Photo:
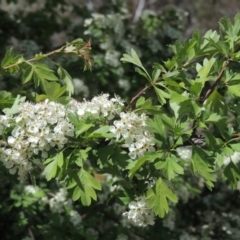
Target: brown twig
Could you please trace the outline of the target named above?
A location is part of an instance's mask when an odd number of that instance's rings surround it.
[[[209,97],[215,89],[217,85],[220,81],[224,72],[230,61],[230,59],[227,59],[226,63],[225,64],[218,75],[215,81],[212,85],[208,90],[204,96],[200,99],[200,103],[203,104],[205,100],[209,98]],[[190,138],[192,141],[192,139],[197,137],[198,139],[196,132],[196,126],[195,128],[197,120],[195,119],[192,124],[192,128],[193,130]]]
[[[217,85],[220,81],[224,72],[230,61],[230,59],[227,59],[226,63],[225,64],[218,75],[215,81],[212,85],[208,90],[205,95],[205,96],[200,99],[200,103],[203,104],[205,100],[209,98],[209,97],[215,89]]]
[[[28,230],[31,240],[35,240],[35,238],[31,229],[31,227],[29,227]]]
[[[92,62],[91,56],[84,52],[91,49],[91,40],[89,40],[82,48],[77,50],[78,51],[72,51],[82,56],[84,60],[88,62],[91,68],[92,65],[91,60]],[[24,62],[32,62],[40,59],[37,58],[35,57],[30,59],[29,60],[16,62],[16,63],[3,67],[4,70],[6,70],[12,67],[19,65]],[[64,50],[66,46],[59,48],[55,50],[45,54],[42,54],[42,58],[44,58],[56,54],[54,53],[64,52]]]
[[[127,111],[129,108],[136,100],[138,98],[150,87],[147,86],[141,90],[137,95],[132,98],[129,104],[126,108]]]
[[[12,64],[2,68],[4,69],[5,70],[18,65],[24,62],[18,62],[13,64]],[[59,51],[59,49],[57,50],[55,50],[51,52],[47,53],[42,56],[46,57],[52,55]],[[32,59],[27,60],[27,62],[31,62],[39,59],[35,58],[32,58]]]

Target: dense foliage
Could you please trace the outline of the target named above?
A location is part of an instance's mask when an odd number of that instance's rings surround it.
[[[150,36],[161,43],[164,39],[157,39],[159,29],[163,26],[161,17],[147,11],[141,20],[146,24],[134,25],[138,30],[141,25],[151,35],[133,31],[136,39],[123,41],[123,33],[119,30],[124,27],[127,14],[93,14],[91,19],[85,19],[86,33],[94,37],[91,41],[85,42],[79,38],[69,42],[53,51],[29,56],[14,53],[13,49],[8,49],[1,63],[1,74],[4,81],[10,80],[9,91],[0,91],[0,104],[2,111],[0,118],[1,144],[0,152],[1,168],[1,217],[6,221],[1,221],[0,226],[4,239],[156,239],[210,239],[238,239],[240,222],[238,201],[239,193],[228,188],[226,183],[233,189],[237,189],[240,176],[239,162],[240,158],[239,129],[239,71],[240,15],[236,16],[233,24],[227,17],[220,20],[220,33],[210,30],[202,37],[197,29],[190,40],[172,44],[166,54],[160,58],[148,53],[152,45],[147,43]],[[65,68],[83,59],[85,69],[92,69],[93,61],[90,52],[92,45],[96,68],[82,74],[88,78],[99,77],[101,85],[93,89],[94,82],[90,82],[88,87],[93,90],[90,95],[95,95],[99,89],[106,90],[104,86],[108,85],[110,93],[118,93],[113,97],[107,93],[94,96],[93,99],[77,101],[72,98],[74,91],[71,74]],[[119,86],[106,80],[112,77],[118,80],[120,67],[125,78],[131,78],[132,83],[128,89],[120,95]],[[145,62],[153,65],[153,71],[148,71],[149,67]],[[100,43],[99,48],[93,44],[98,38]],[[66,59],[70,59],[68,64],[63,63]],[[152,51],[161,50],[155,46]],[[134,75],[133,64],[138,77]],[[100,51],[95,56],[94,49]],[[101,10],[108,12],[108,8]]]
[[[20,4],[9,6],[9,13],[4,13],[0,34],[2,33],[2,49],[9,47],[9,43],[14,44],[16,53],[23,54],[27,58],[32,58],[41,51],[46,52],[52,51],[53,48],[58,48],[67,41],[71,41],[77,38],[91,39],[95,64],[94,71],[81,73],[81,61],[77,58],[60,54],[54,55],[54,60],[67,69],[73,79],[75,86],[75,97],[79,99],[86,98],[90,99],[97,94],[104,92],[108,92],[112,95],[121,93],[121,97],[128,97],[138,90],[144,83],[130,66],[121,64],[119,60],[123,52],[127,52],[133,47],[145,63],[147,68],[151,68],[152,62],[167,59],[171,53],[165,46],[172,43],[177,39],[183,38],[181,33],[185,25],[187,13],[179,9],[172,7],[167,7],[161,11],[156,12],[145,10],[140,19],[136,22],[132,22],[132,16],[126,7],[125,1],[112,1],[98,9],[98,13],[91,12],[83,5],[73,3],[69,5],[63,1],[46,1],[46,5],[40,3],[38,11],[32,11],[31,5],[26,4],[24,10],[24,5]],[[7,77],[9,78],[3,78],[2,89],[12,90],[14,88],[19,88],[17,80],[19,76]],[[4,57],[2,50],[0,57]]]

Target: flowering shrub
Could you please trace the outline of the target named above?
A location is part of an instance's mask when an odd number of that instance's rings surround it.
[[[117,202],[111,207],[126,220],[118,224],[133,227],[153,227],[158,218],[164,218],[179,200],[186,203],[206,188],[212,190],[221,176],[233,189],[237,188],[240,177],[239,162],[239,109],[237,99],[239,95],[239,73],[235,71],[233,63],[239,63],[240,25],[240,15],[236,15],[234,24],[227,18],[220,19],[221,36],[215,31],[210,30],[201,38],[199,31],[194,32],[192,39],[171,46],[174,56],[161,64],[155,62],[152,73],[147,72],[134,48],[127,54],[123,54],[121,61],[135,65],[137,71],[146,81],[146,85],[127,104],[119,97],[109,98],[109,94],[101,94],[88,101],[79,102],[70,98],[74,91],[71,77],[63,67],[55,63],[58,67],[56,73],[40,60],[57,53],[71,54],[83,58],[85,69],[93,67],[90,53],[91,43],[77,39],[54,51],[46,54],[40,54],[29,60],[20,55],[15,56],[12,50],[8,50],[1,64],[4,74],[21,73],[23,89],[16,93],[0,92],[0,103],[3,113],[1,117],[1,161],[11,174],[23,181],[29,176],[35,181],[41,178],[41,171],[50,185],[53,179],[63,186],[58,193],[50,193],[51,199],[42,189],[25,187],[26,194],[35,194],[39,191],[38,199],[40,199],[42,208],[48,204],[53,214],[53,218],[65,211],[69,216],[69,224],[79,227],[79,236],[92,236],[88,239],[96,239],[102,237],[95,230],[81,225],[85,217],[80,215],[68,197],[84,206],[92,206],[104,189],[105,178],[110,176],[112,183],[108,185],[109,197],[103,196],[98,199],[103,203],[95,206],[98,208],[107,207],[106,201],[113,199],[128,207],[120,208]],[[171,230],[175,228],[172,221],[177,215],[171,210],[163,225]],[[152,99],[141,96],[151,88],[155,92],[158,102],[154,103]],[[106,231],[114,225],[115,219],[103,227]],[[30,85],[36,90],[30,93],[23,90]],[[203,225],[200,235],[203,236],[209,227]],[[196,175],[197,184],[187,180],[192,179],[191,174]],[[181,231],[181,239],[192,236]],[[231,235],[232,231],[224,227],[224,234]],[[115,232],[118,239],[126,237]],[[227,122],[229,113],[233,117]],[[133,236],[139,236],[136,231]]]

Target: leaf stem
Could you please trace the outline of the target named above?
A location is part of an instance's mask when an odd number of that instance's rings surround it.
[[[225,64],[218,75],[215,81],[212,85],[208,90],[205,95],[205,96],[200,99],[200,103],[203,104],[205,100],[207,100],[211,94],[212,94],[215,89],[217,85],[220,81],[225,70],[228,65],[229,65],[230,59],[227,59]]]
[[[15,66],[19,65],[24,62],[30,62],[38,60],[36,57],[34,58],[32,58],[28,60],[22,62],[18,62],[7,66],[2,68],[5,70]],[[45,57],[47,57],[56,53],[57,51],[58,53],[60,49],[56,49],[58,50],[55,50],[51,52],[44,54],[42,55]]]
[[[129,104],[126,108],[127,111],[129,108],[136,100],[138,98],[150,87],[146,86],[143,88],[143,89],[132,98]]]

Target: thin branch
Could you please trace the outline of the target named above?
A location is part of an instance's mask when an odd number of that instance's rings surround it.
[[[200,103],[203,104],[205,100],[209,98],[209,97],[215,89],[217,85],[220,81],[224,72],[230,61],[230,59],[227,59],[226,63],[225,64],[218,75],[215,81],[212,85],[208,90],[204,96],[200,99]],[[196,138],[197,134],[196,133],[196,124],[197,120],[195,119],[192,124],[192,129],[193,129],[192,133],[190,137],[191,141],[195,144],[194,140],[193,142],[192,140]]]
[[[139,19],[142,14],[143,8],[144,10],[145,0],[140,0],[134,15],[133,22],[136,23]]]
[[[126,108],[127,111],[129,108],[136,100],[137,99],[150,87],[147,86],[141,90],[137,95],[132,98],[129,104]]]
[[[19,65],[24,62],[18,62],[13,64],[12,64],[2,68],[5,70],[15,66]],[[60,49],[55,50],[51,52],[44,54],[42,55],[45,57],[55,54],[55,53],[60,51],[59,50]],[[27,60],[27,62],[30,62],[38,60],[37,58],[34,58]]]
[[[227,59],[226,63],[225,64],[218,75],[217,78],[210,88],[208,90],[205,95],[205,96],[200,99],[200,103],[203,104],[205,100],[209,98],[209,97],[213,92],[215,89],[217,85],[220,81],[224,72],[230,61],[230,59]]]
[[[90,67],[89,68],[91,69],[92,65],[92,59],[88,52],[91,48],[91,40],[89,40],[84,46],[79,49],[75,49],[71,51],[66,51],[68,45],[66,45],[51,52],[44,54],[42,54],[42,58],[44,58],[55,54],[56,53],[64,52],[67,53],[74,53],[80,56],[84,59],[84,62],[86,62],[88,66],[84,66],[86,68]],[[6,70],[12,67],[19,65],[24,62],[27,63],[35,61],[40,59],[36,57],[32,58],[28,60],[25,60],[17,62],[13,64],[6,66],[1,69]]]
[[[34,236],[30,227],[29,226],[28,230],[31,240],[35,240]]]

